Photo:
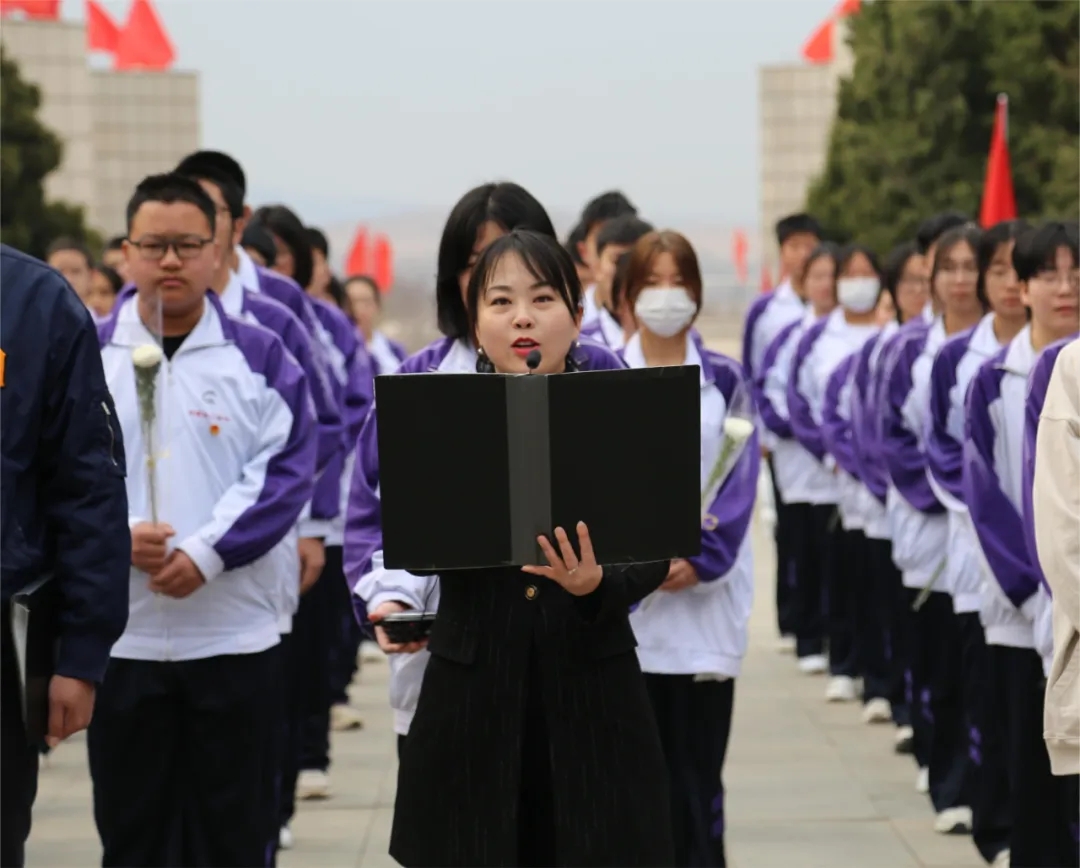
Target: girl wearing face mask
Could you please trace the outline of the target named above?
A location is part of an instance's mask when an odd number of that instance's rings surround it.
[[[722,773],[732,715],[734,685],[747,644],[747,627],[753,596],[753,565],[748,533],[756,492],[761,453],[755,432],[712,503],[703,522],[701,556],[673,562],[664,582],[630,617],[673,784],[671,809],[675,832],[676,866],[724,866],[723,815]],[[702,485],[706,485],[723,441],[724,422],[738,401],[747,399],[748,389],[740,366],[727,357],[708,350],[690,330],[702,300],[702,283],[696,256],[686,238],[668,230],[644,235],[631,250],[625,289],[626,305],[634,311],[638,329],[621,353],[632,368],[686,364],[701,369],[701,449]]]
[[[891,480],[887,509],[892,530],[893,554],[912,602],[921,595],[926,597],[910,617],[912,695],[919,698],[921,707],[910,712],[929,720],[928,771],[920,772],[919,787],[927,786],[936,815],[935,829],[943,834],[970,831],[972,824],[972,763],[968,751],[969,733],[965,720],[961,680],[962,647],[960,629],[945,580],[949,542],[948,516],[930,481],[927,450],[930,427],[930,391],[932,363],[947,337],[976,325],[985,313],[978,289],[977,251],[981,234],[975,225],[967,224],[948,230],[936,241],[930,282],[933,305],[940,313],[929,323],[917,318],[900,331],[889,348],[881,389],[882,447]]]
[[[613,568],[595,564],[586,526],[577,524],[580,560],[559,528],[552,542],[541,538],[548,566],[459,570],[440,576],[441,600],[429,641],[430,660],[400,767],[390,854],[402,865],[672,865],[667,770],[629,624],[628,609],[660,585],[668,573],[668,562]],[[518,230],[493,242],[476,263],[466,290],[466,323],[479,354],[477,370],[527,374],[526,356],[540,350],[539,374],[571,372],[589,364],[576,347],[581,318],[581,288],[571,259],[554,237]],[[366,524],[369,541],[349,558],[367,557],[380,543],[363,514],[378,515],[375,409],[361,438],[363,475],[355,479],[349,527]],[[417,578],[405,575],[392,590],[387,576],[369,601],[374,615],[395,600],[399,606],[416,605]]]
[[[961,647],[960,682],[963,686],[963,709],[971,744],[981,752],[982,763],[972,768],[974,842],[985,859],[991,862],[1009,846],[1008,794],[1000,720],[987,708],[987,699],[998,676],[992,670],[993,655],[987,654],[987,643],[1011,645],[1015,643],[1016,615],[997,606],[980,617],[986,573],[975,530],[971,522],[963,491],[964,402],[969,384],[979,368],[1026,325],[1026,315],[1011,258],[1015,238],[1028,227],[1019,220],[997,224],[978,239],[975,255],[978,272],[976,294],[990,310],[976,325],[946,340],[933,361],[930,379],[930,422],[926,450],[929,480],[938,499],[947,508],[949,531],[947,563],[939,583],[942,591],[949,594],[958,623]],[[971,245],[954,245],[946,254],[951,262],[966,263]]]
[[[803,317],[783,327],[765,351],[760,369],[764,374],[757,387],[760,418],[773,438],[772,467],[778,491],[778,521],[788,521],[791,552],[786,569],[777,575],[777,581],[788,583],[791,609],[787,616],[795,635],[798,669],[807,674],[819,674],[827,669],[828,661],[824,654],[824,571],[826,554],[822,546],[831,511],[821,497],[821,469],[818,461],[795,437],[788,412],[787,391],[792,359],[803,333],[816,321],[832,312],[836,306],[836,282],[839,248],[826,242],[812,251],[798,278],[808,301]]]
[[[444,336],[404,361],[396,373],[474,373],[479,360],[474,333],[469,323],[465,296],[473,268],[489,244],[515,230],[531,230],[552,238],[556,235],[544,207],[527,191],[515,183],[485,184],[466,193],[450,212],[439,246],[436,292],[438,324]],[[402,608],[398,601],[405,599],[410,607],[435,612],[439,603],[439,583],[436,576],[420,579],[398,571],[388,571],[382,568],[381,529],[377,503],[358,509],[353,498],[346,516],[345,577],[356,596],[369,602],[371,621]],[[394,710],[394,728],[403,746],[413,716],[429,654],[421,646],[397,647],[388,642],[382,629],[376,629],[376,637],[384,651],[391,652],[390,704]],[[583,368],[609,369],[623,366],[616,356],[604,348],[582,341],[574,347],[575,362]],[[378,468],[355,462],[351,492],[378,491]]]
[[[866,552],[856,531],[855,514],[847,514],[848,526],[839,528],[831,517],[841,499],[841,482],[834,457],[828,453],[822,434],[824,397],[829,377],[847,356],[858,351],[876,330],[875,310],[881,286],[875,256],[867,249],[854,244],[841,250],[837,284],[838,307],[807,329],[794,350],[787,387],[787,401],[793,435],[816,460],[814,489],[819,503],[830,518],[823,530],[823,570],[826,593],[830,677],[826,687],[827,701],[853,701],[856,697],[855,680],[862,672],[862,660],[854,632],[857,583],[864,581]],[[882,698],[882,687],[872,676],[866,686],[866,699]]]
[[[1040,571],[1026,548],[1022,518],[1023,502],[1022,479],[1024,416],[1031,372],[1040,354],[1055,342],[1074,336],[1080,326],[1080,250],[1076,224],[1050,223],[1017,237],[1012,255],[1023,301],[1030,311],[1030,322],[974,375],[967,398],[963,478],[965,501],[993,580],[986,583],[985,604],[988,641],[994,625],[1000,640],[989,646],[994,682],[988,685],[993,711],[1002,722],[1012,824],[1009,837],[1010,865],[1077,865],[1077,840],[1065,830],[1075,825],[1078,808],[1075,793],[1064,778],[1052,776],[1043,731],[1044,670],[1036,645],[1035,626],[1050,599],[1039,589]]]

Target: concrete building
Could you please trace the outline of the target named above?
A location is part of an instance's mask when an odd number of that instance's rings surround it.
[[[762,259],[776,279],[779,260],[774,228],[776,221],[784,215],[802,210],[810,184],[824,167],[840,79],[852,69],[852,56],[846,44],[844,26],[838,21],[833,62],[817,65],[801,63],[762,67],[759,71],[759,91],[761,198],[760,250]]]
[[[38,86],[42,97],[40,118],[65,144],[62,165],[46,179],[46,196],[85,207],[89,224],[108,237],[125,232],[124,208],[133,188],[145,175],[170,169],[182,156],[199,147],[199,84],[196,72],[115,71],[91,68],[87,57],[85,28],[81,22],[4,19],[0,35],[5,51],[19,66],[22,77]]]

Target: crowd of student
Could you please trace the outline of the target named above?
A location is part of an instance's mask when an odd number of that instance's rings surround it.
[[[861,701],[864,722],[896,724],[895,750],[912,755],[918,767],[916,787],[929,795],[939,833],[970,833],[982,858],[996,865],[1077,865],[1080,745],[1076,728],[1075,573],[1062,568],[1076,553],[1077,526],[1055,516],[1053,504],[1068,502],[1067,487],[1052,493],[1054,474],[1068,474],[1070,453],[1063,443],[1035,441],[1050,375],[1058,361],[1060,397],[1067,377],[1075,383],[1080,315],[1080,258],[1076,223],[1008,221],[982,231],[961,214],[944,212],[925,221],[915,238],[891,251],[881,267],[873,252],[857,244],[838,247],[824,241],[816,220],[805,214],[782,219],[776,228],[787,280],[752,305],[746,323],[742,363],[754,386],[776,505],[777,607],[782,646],[794,651],[800,672],[828,674],[824,698],[834,702]],[[1048,482],[1038,525],[1074,540],[1051,543],[1048,531],[1036,546],[1037,465]]]
[[[101,404],[112,463],[126,463],[131,575],[124,589],[99,589],[94,606],[123,608],[101,637],[100,685],[88,742],[96,821],[107,864],[269,865],[289,845],[296,797],[329,797],[330,731],[362,725],[347,696],[365,624],[391,661],[390,697],[401,765],[391,852],[402,864],[725,865],[722,775],[754,588],[749,528],[762,472],[774,483],[779,631],[802,673],[826,673],[828,701],[861,701],[866,722],[896,724],[896,751],[913,754],[941,832],[971,832],[984,859],[1001,865],[1077,865],[1077,733],[1042,729],[1043,711],[1051,722],[1077,680],[1074,636],[1061,613],[1058,642],[1052,640],[1049,555],[1035,544],[1036,430],[1053,363],[1080,327],[1076,225],[1006,223],[982,233],[959,214],[936,215],[881,265],[869,248],[828,244],[811,216],[785,217],[776,228],[786,280],[749,309],[741,364],[705,346],[695,327],[705,293],[695,251],[679,232],[655,230],[621,192],[598,195],[561,246],[544,206],[516,183],[485,184],[466,193],[451,210],[439,242],[435,291],[440,339],[411,356],[377,329],[381,290],[368,276],[333,277],[325,236],[280,204],[251,211],[243,168],[222,152],[200,151],[138,186],[127,209],[127,236],[110,243],[99,265],[77,243],[57,241],[47,255],[95,316],[108,392]],[[561,531],[547,548],[547,567],[419,576],[384,567],[373,377],[381,373],[522,373],[527,350],[543,349],[540,373],[676,365],[700,368],[702,525],[699,556],[611,570],[590,563],[588,529],[579,525],[576,552]],[[708,485],[731,416],[756,405],[759,424],[716,494]],[[429,643],[393,644],[378,622],[407,609],[438,613]],[[147,400],[132,374],[134,350],[160,347],[155,444],[146,427]]]

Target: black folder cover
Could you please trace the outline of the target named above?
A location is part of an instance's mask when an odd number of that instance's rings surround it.
[[[386,567],[422,571],[546,563],[535,538],[563,526],[576,544],[575,524],[580,520],[588,525],[598,561],[604,565],[693,556],[700,552],[700,371],[696,366],[536,375],[414,374],[381,376],[375,380],[384,558]]]
[[[49,702],[48,698],[49,684],[55,670],[58,643],[60,598],[58,585],[51,573],[12,595],[10,605],[12,636],[19,670],[23,718],[28,740],[32,744],[44,743],[48,728]]]

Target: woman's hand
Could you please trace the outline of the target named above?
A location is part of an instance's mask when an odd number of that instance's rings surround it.
[[[683,590],[698,584],[700,580],[692,564],[684,559],[675,559],[671,563],[667,577],[658,590],[671,592]]]
[[[375,626],[375,633],[378,644],[385,653],[414,653],[423,649],[426,644],[426,639],[419,642],[400,644],[393,643],[388,638],[384,628],[378,626],[378,622],[388,615],[409,610],[409,607],[402,603],[395,601],[388,601],[382,603],[373,610],[368,613],[369,619]]]
[[[561,527],[556,529],[554,535],[559,547],[558,554],[545,536],[538,536],[538,542],[549,564],[547,567],[535,566],[523,566],[522,571],[530,574],[548,578],[556,582],[574,596],[584,596],[593,592],[599,585],[603,577],[603,570],[596,562],[587,527],[582,521],[576,526],[581,554],[580,562],[575,554],[566,533]]]

